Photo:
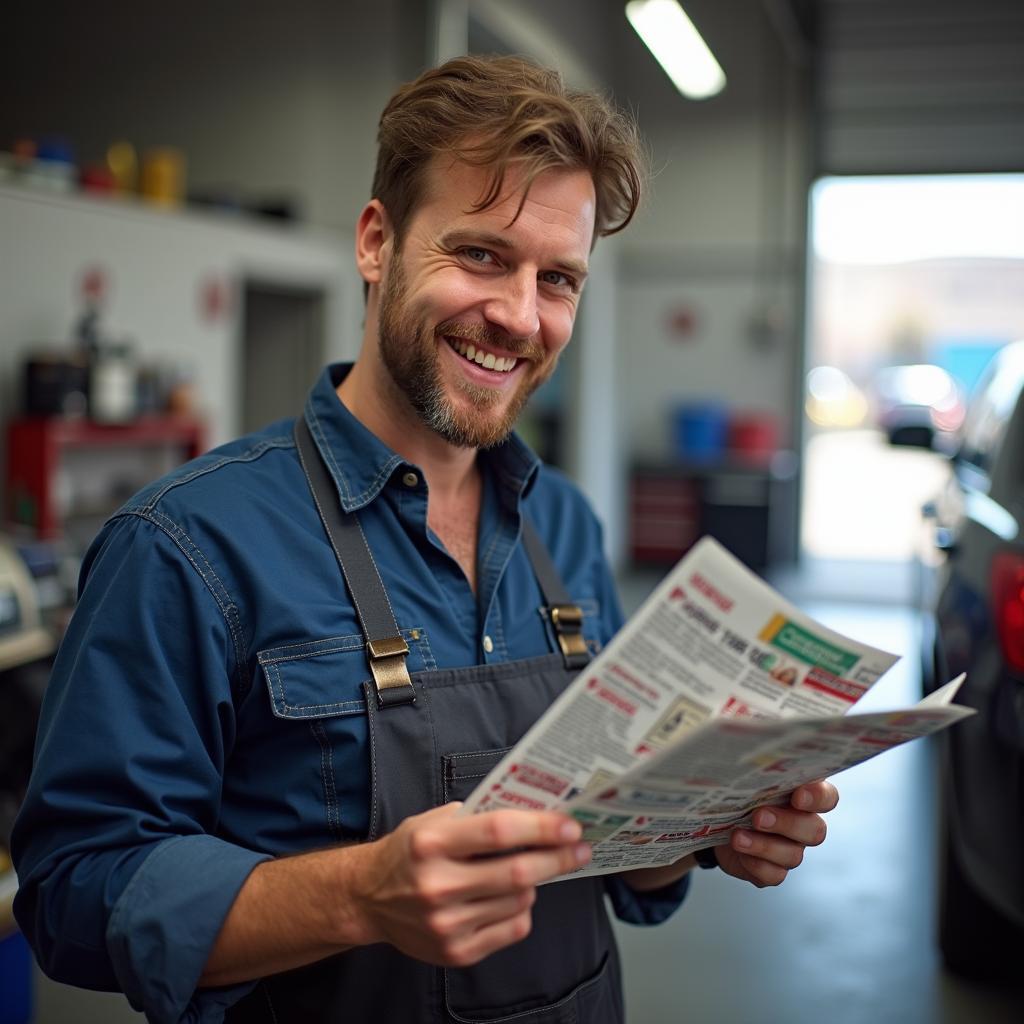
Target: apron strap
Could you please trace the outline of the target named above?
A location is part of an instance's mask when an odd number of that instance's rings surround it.
[[[322,522],[351,596],[366,642],[367,656],[380,707],[415,703],[416,697],[406,663],[409,647],[401,634],[357,516],[342,509],[331,479],[303,415],[295,421],[294,433],[300,461]]]
[[[524,545],[543,594],[547,608],[567,669],[581,669],[589,662],[590,657],[582,632],[583,614],[581,608],[572,602],[543,542],[528,519],[524,517],[522,534]]]

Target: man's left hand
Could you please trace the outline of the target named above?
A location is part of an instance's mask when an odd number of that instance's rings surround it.
[[[789,871],[801,864],[805,847],[821,845],[826,835],[826,823],[820,815],[834,809],[838,802],[838,791],[830,782],[821,781],[801,786],[792,793],[789,806],[770,806],[758,808],[752,815],[754,829],[738,829],[730,836],[730,843],[715,848],[720,867],[728,874],[751,883],[758,887],[775,886],[784,881]]]

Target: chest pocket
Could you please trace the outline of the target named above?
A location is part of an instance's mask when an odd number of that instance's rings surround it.
[[[366,713],[361,686],[370,676],[365,653],[365,642],[361,633],[278,647],[258,652],[258,659],[267,684],[274,716],[286,719],[314,719]],[[400,632],[409,647],[407,666],[410,672],[436,670],[425,630],[403,628]]]
[[[267,808],[259,826],[267,838],[267,848],[275,852],[291,852],[334,842],[364,839],[369,826],[370,780],[368,726],[362,686],[370,677],[362,634],[354,634],[280,646],[258,652],[257,660],[264,679],[271,715],[261,712],[260,742],[252,764],[239,766],[239,772],[272,773],[272,804]],[[410,673],[437,670],[425,630],[413,628],[400,630],[409,647],[407,663]]]

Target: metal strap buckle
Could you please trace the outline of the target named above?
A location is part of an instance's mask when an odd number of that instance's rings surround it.
[[[567,668],[579,668],[586,664],[589,659],[589,653],[582,632],[583,615],[581,607],[574,605],[555,605],[550,608],[549,613]]]
[[[410,648],[403,637],[396,637],[367,641],[367,648],[369,664],[377,693],[378,702],[381,708],[402,704],[415,703],[416,697],[405,660]]]

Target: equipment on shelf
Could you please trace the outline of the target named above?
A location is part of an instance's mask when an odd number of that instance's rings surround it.
[[[55,648],[55,638],[42,624],[37,588],[29,571],[17,549],[9,540],[0,538],[0,671],[49,655]]]

